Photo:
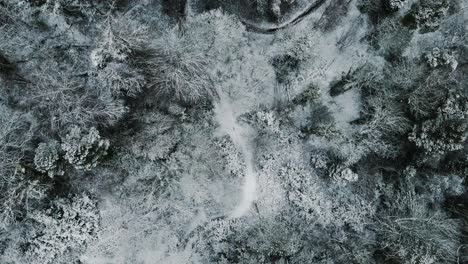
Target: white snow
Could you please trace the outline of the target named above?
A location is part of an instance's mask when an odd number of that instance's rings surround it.
[[[237,207],[233,210],[229,216],[231,218],[240,218],[248,212],[256,198],[257,181],[253,161],[253,151],[248,138],[251,134],[248,128],[240,124],[237,120],[236,112],[233,106],[223,94],[220,94],[221,100],[215,105],[215,113],[216,119],[220,125],[219,132],[222,135],[228,134],[233,142],[241,151],[244,157],[246,166],[244,175],[245,175],[244,184],[242,188],[242,196],[241,201]]]

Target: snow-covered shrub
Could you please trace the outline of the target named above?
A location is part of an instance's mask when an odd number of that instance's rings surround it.
[[[331,224],[331,217],[325,207],[321,205],[321,203],[325,204],[327,202],[317,177],[314,173],[305,169],[307,168],[296,168],[288,165],[282,168],[280,172],[280,177],[284,177],[287,181],[290,187],[288,191],[288,199],[293,207],[297,208],[299,214],[307,220],[312,221],[324,226]]]
[[[416,23],[423,33],[428,32],[434,31],[439,28],[442,19],[446,16],[449,9],[449,0],[421,0],[414,10],[412,10],[410,15],[413,16]]]
[[[364,220],[373,214],[374,209],[371,203],[366,201],[357,195],[353,194],[339,186],[328,186],[320,182],[319,178],[313,173],[304,168],[296,168],[286,165],[280,172],[280,176],[286,180],[285,183],[287,187],[288,195],[288,199],[292,207],[296,208],[297,214],[305,220],[323,227],[342,227],[349,224],[354,230],[358,231],[362,230],[365,224]],[[355,174],[351,173],[347,173],[345,168],[343,175],[353,181],[357,180]]]
[[[259,111],[255,113],[255,119],[262,128],[272,133],[277,134],[281,133],[280,129],[280,125],[279,121],[275,115],[275,112],[271,111]]]
[[[186,119],[187,117],[186,108],[176,103],[172,103],[174,104],[170,104],[167,108],[167,112],[172,115],[177,117],[182,121]]]
[[[466,151],[466,146],[464,149],[451,153],[445,157],[442,161],[442,168],[447,171],[456,175],[468,175],[468,151]]]
[[[295,104],[304,105],[313,102],[317,100],[321,97],[321,88],[313,84],[309,84],[303,92],[302,92],[294,98],[292,102]]]
[[[442,203],[446,201],[447,197],[453,197],[462,195],[466,190],[464,177],[462,176],[467,174],[460,174],[458,175],[425,175],[421,185],[431,193],[430,200],[435,204]]]
[[[28,1],[15,0],[11,1],[4,1],[0,7],[0,21],[4,19],[8,19],[11,21],[18,20],[22,20],[30,23],[35,21],[34,20],[37,16],[37,8],[41,5],[35,2],[43,2],[41,1]]]
[[[241,177],[245,169],[245,162],[243,157],[240,151],[229,138],[230,137],[225,136],[220,139],[216,143],[221,149],[221,153],[223,157],[226,161],[226,169],[231,173],[236,176]]]
[[[424,57],[427,63],[430,67],[435,68],[439,66],[448,66],[453,70],[457,69],[458,63],[454,55],[451,51],[445,50],[441,50],[438,48],[434,48],[433,50],[427,53],[426,53]]]
[[[124,63],[113,62],[109,62],[104,68],[98,71],[97,76],[99,83],[103,85],[105,89],[109,89],[113,95],[124,95],[134,97],[139,94],[142,90],[146,83],[144,76],[137,70]]]
[[[324,105],[320,102],[321,103],[313,103],[309,106],[308,111],[309,109],[309,114],[307,118],[307,125],[301,130],[308,134],[313,134],[321,136],[327,138],[332,138],[338,135],[340,131],[336,127],[334,118],[328,107]]]
[[[289,83],[291,78],[292,79],[291,75],[298,69],[300,61],[298,58],[289,54],[280,54],[282,55],[275,56],[272,61],[272,64],[275,70],[276,75],[276,79],[280,84]]]
[[[335,182],[339,185],[345,185],[349,183],[355,182],[357,181],[359,177],[357,173],[353,172],[350,168],[344,168],[341,166],[333,166],[329,172],[329,177]]]
[[[389,6],[392,10],[396,10],[400,9],[405,5],[407,1],[405,0],[388,0],[388,4]]]
[[[172,152],[175,150],[180,139],[180,134],[176,132],[170,131],[170,132],[157,135],[146,135],[147,141],[138,141],[135,145],[133,150],[135,154],[140,155],[147,158],[152,161],[159,160],[163,160],[169,158]]]
[[[34,159],[35,168],[39,171],[43,173],[47,173],[48,177],[53,177],[56,175],[62,175],[63,171],[59,169],[60,149],[60,145],[57,141],[53,140],[46,143],[40,143],[36,149]]]
[[[328,167],[330,170],[331,165],[338,164],[344,167],[350,167],[354,165],[358,162],[370,152],[366,145],[361,143],[350,137],[343,135],[339,137],[333,138],[327,140],[326,143],[328,146],[326,147],[327,151],[327,155],[330,160],[330,163]],[[313,145],[317,144],[323,144],[323,142],[318,141],[317,143],[313,143]]]
[[[288,36],[293,39],[283,36],[279,45],[277,53],[271,60],[271,63],[275,71],[276,75],[276,80],[281,84],[293,84],[297,79],[301,77],[299,72],[301,69],[301,65],[313,56],[313,49],[315,40],[309,35],[298,37],[294,37]]]
[[[390,17],[383,19],[377,26],[374,38],[370,41],[379,49],[385,58],[392,60],[400,58],[410,42],[412,38],[413,32],[408,28],[403,26],[400,21]]]
[[[25,256],[26,259],[33,260],[37,263],[59,263],[60,259],[70,253],[72,249],[74,253],[84,248],[88,242],[96,236],[99,229],[100,219],[96,201],[85,194],[81,195],[77,195],[69,199],[61,199],[55,200],[51,206],[45,210],[41,211],[37,211],[29,216],[35,228],[34,233],[29,239]]]
[[[185,34],[178,27],[167,32],[152,42],[152,51],[147,63],[148,70],[150,74],[149,85],[155,91],[156,95],[159,99],[166,99],[173,100],[185,103],[193,103],[206,100],[211,100],[214,94],[214,88],[210,78],[209,73],[207,58],[201,54],[197,47],[193,46],[194,41]]]
[[[425,121],[421,124],[414,127],[413,130],[409,135],[409,140],[414,142],[416,146],[422,149],[429,154],[445,154],[445,153],[462,149],[466,140],[468,124],[467,120],[468,116],[468,103],[465,97],[458,95],[454,95],[449,97],[444,106],[438,109],[436,118]]]
[[[324,169],[328,168],[330,161],[329,157],[322,151],[318,151],[311,154],[311,158],[310,162],[312,167],[316,169]]]
[[[61,147],[65,154],[64,158],[77,169],[90,170],[98,164],[100,158],[106,155],[109,145],[109,140],[101,138],[97,129],[92,127],[87,133],[77,126],[73,126],[70,131],[63,140]]]

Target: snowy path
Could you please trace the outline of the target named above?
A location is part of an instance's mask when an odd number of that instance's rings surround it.
[[[298,23],[318,8],[328,0],[315,0],[310,3],[299,11],[289,17],[284,21],[280,23],[265,22],[261,23],[256,23],[247,19],[242,19],[242,17],[239,17],[242,22],[248,30],[259,33],[267,34],[271,34],[277,31]],[[193,4],[193,0],[187,0],[186,2],[184,15],[187,17],[193,16],[196,14],[192,8]]]
[[[239,205],[227,216],[230,218],[237,218],[241,217],[247,213],[251,207],[256,197],[257,185],[256,173],[254,168],[253,159],[253,150],[251,146],[252,145],[249,139],[252,134],[248,127],[241,125],[237,120],[238,115],[232,105],[226,97],[221,94],[220,96],[220,100],[215,106],[215,110],[216,118],[220,126],[219,131],[222,135],[229,135],[234,144],[238,147],[243,154],[246,166],[244,176],[245,174],[244,184],[242,188],[242,197]]]
[[[271,34],[277,31],[298,23],[303,19],[322,5],[327,0],[318,0],[314,1],[300,11],[296,13],[296,14],[285,21],[279,24],[269,23],[265,23],[262,25],[256,24],[250,21],[241,19],[244,24],[245,24],[247,29],[258,33]]]

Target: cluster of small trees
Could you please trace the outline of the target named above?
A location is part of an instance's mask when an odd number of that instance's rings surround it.
[[[29,234],[26,238],[27,248],[24,258],[31,263],[55,263],[57,259],[72,259],[66,254],[75,254],[80,250],[98,234],[100,219],[96,201],[85,194],[63,199],[57,199],[47,208],[43,211],[37,211],[31,214],[30,220],[36,228],[32,230],[33,234]]]
[[[443,106],[437,109],[436,118],[425,121],[419,125],[415,126],[409,137],[411,141],[415,142],[416,146],[422,148],[428,155],[439,154],[443,155],[448,152],[456,151],[464,148],[464,144],[467,137],[467,113],[468,100],[463,96],[457,95],[447,99]]]
[[[23,1],[9,1],[0,4],[0,12],[3,19],[0,26],[1,35],[10,37],[1,40],[0,53],[15,67],[1,68],[0,117],[0,188],[1,232],[0,263],[55,263],[60,260],[75,261],[74,253],[96,235],[99,222],[96,200],[86,195],[73,195],[71,176],[93,169],[107,152],[110,141],[101,137],[100,132],[115,125],[129,109],[122,98],[116,95],[122,91],[132,93],[142,88],[128,83],[124,74],[133,74],[120,65],[113,65],[105,70],[107,84],[99,83],[99,75],[89,70],[90,46],[80,39],[93,36],[83,36],[80,32],[83,20],[94,19],[100,24],[103,18],[95,14],[109,12],[114,8],[110,0],[96,4],[77,1]],[[27,47],[24,51],[18,50],[18,43]],[[23,30],[29,34],[14,34]],[[117,80],[111,80],[117,76],[122,76]],[[68,30],[62,28],[70,24]],[[34,26],[24,27],[26,23]],[[110,73],[120,71],[114,76]]]
[[[69,131],[60,144],[55,140],[39,144],[35,151],[34,160],[35,169],[40,172],[45,173],[50,177],[59,176],[64,174],[63,166],[63,161],[66,161],[76,169],[86,170],[90,170],[98,164],[99,159],[106,155],[109,147],[109,140],[101,138],[97,129],[93,127],[86,133],[80,127],[74,126]]]

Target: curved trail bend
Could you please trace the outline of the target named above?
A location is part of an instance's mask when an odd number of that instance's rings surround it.
[[[240,202],[236,208],[226,217],[230,218],[239,218],[246,214],[250,209],[256,197],[257,185],[256,173],[254,168],[253,155],[253,151],[251,142],[249,139],[251,136],[251,132],[248,127],[242,126],[237,120],[238,115],[232,105],[224,95],[220,94],[220,98],[215,107],[216,118],[220,126],[219,131],[220,133],[229,135],[233,143],[241,152],[244,157],[245,163],[244,180],[244,184],[242,188],[242,197]]]
[[[242,18],[242,17],[238,16],[241,21],[245,26],[247,30],[259,33],[267,34],[271,34],[277,31],[288,27],[297,24],[327,1],[328,0],[316,0],[311,3],[295,14],[287,20],[279,24],[267,23],[271,25],[266,25],[262,26],[255,23]],[[186,0],[184,8],[184,16],[186,17],[195,15],[194,10],[192,10],[192,0]]]
[[[283,23],[277,24],[270,26],[259,26],[254,23],[244,19],[240,18],[242,22],[246,27],[247,30],[259,33],[267,34],[271,34],[277,31],[288,27],[297,24],[327,1],[328,0],[318,0],[313,2]]]

